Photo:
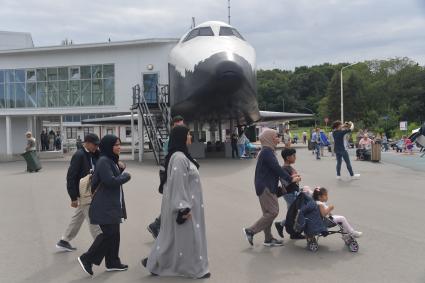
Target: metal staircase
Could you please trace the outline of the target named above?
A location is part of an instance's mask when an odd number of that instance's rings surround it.
[[[163,148],[164,142],[168,139],[170,128],[170,122],[168,100],[167,86],[157,86],[157,104],[148,103],[139,84],[138,84],[133,87],[133,104],[132,109],[138,109],[138,114],[142,119],[144,129],[148,137],[152,150],[155,159],[158,164],[162,164],[165,159]]]

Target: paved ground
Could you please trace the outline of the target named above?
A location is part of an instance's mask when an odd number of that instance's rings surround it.
[[[253,186],[255,160],[201,160],[201,172],[206,208],[207,235],[212,278],[205,282],[366,282],[425,282],[425,229],[423,215],[425,196],[423,171],[425,159],[416,160],[416,171],[405,164],[412,157],[387,153],[383,155],[384,163],[353,162],[354,169],[362,175],[359,181],[335,180],[335,161],[329,156],[317,162],[306,149],[299,149],[296,167],[303,177],[303,184],[326,186],[330,191],[330,201],[336,205],[336,212],[346,216],[357,230],[364,231],[364,237],[359,239],[360,251],[356,254],[350,253],[338,236],[321,239],[319,251],[315,254],[306,250],[304,241],[293,241],[285,239],[285,247],[267,248],[262,246],[263,235],[256,236],[254,249],[249,246],[242,234],[242,227],[250,225],[260,216],[260,210]],[[134,177],[125,188],[129,219],[122,227],[121,259],[131,267],[126,273],[106,273],[103,266],[94,268],[95,276],[92,280],[81,271],[76,259],[92,242],[86,225],[73,242],[79,251],[70,253],[57,253],[55,245],[72,214],[65,188],[66,161],[43,161],[43,170],[39,173],[28,174],[23,172],[25,165],[21,162],[0,164],[0,228],[0,282],[32,282],[36,283],[61,282],[174,282],[194,281],[176,278],[154,278],[139,266],[140,259],[148,254],[153,241],[144,227],[159,213],[160,196],[156,191],[158,180],[157,168],[152,163],[140,165],[130,161],[127,166]],[[282,200],[280,216],[284,216],[286,208]]]

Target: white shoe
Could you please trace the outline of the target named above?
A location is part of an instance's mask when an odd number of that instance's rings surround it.
[[[336,178],[337,180],[341,180],[341,176],[336,176]]]
[[[353,174],[355,175],[351,176],[351,179],[360,179],[360,174]]]
[[[362,236],[362,232],[358,231],[354,231],[350,234],[355,238],[360,238]]]

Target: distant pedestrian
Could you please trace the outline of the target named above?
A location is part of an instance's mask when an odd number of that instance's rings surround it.
[[[52,151],[54,150],[55,137],[56,135],[54,131],[52,130],[50,130],[48,137],[49,146],[49,150]]]
[[[27,132],[26,135],[27,141],[27,145],[25,149],[26,152],[35,151],[36,151],[36,139],[33,137],[31,132]]]
[[[291,145],[291,134],[288,128],[287,127],[284,131],[282,138],[284,140],[282,140],[286,148],[289,148]]]
[[[316,154],[316,159],[319,160],[321,159],[320,154],[321,156],[322,138],[321,140],[320,128],[316,128],[312,135],[311,142],[313,143],[314,147],[314,151]]]
[[[93,275],[92,264],[99,265],[105,257],[106,271],[124,271],[128,269],[128,265],[123,264],[119,258],[120,238],[120,224],[127,216],[123,190],[122,185],[128,182],[131,178],[130,174],[124,171],[125,167],[123,163],[119,161],[119,157],[121,149],[121,142],[119,138],[114,135],[107,135],[102,138],[99,146],[100,150],[100,157],[96,164],[96,168],[93,175],[92,182],[92,190],[94,194],[89,211],[89,215],[91,224],[100,226],[102,233],[97,236],[88,251],[80,256],[78,260],[83,270],[88,274]]]
[[[259,198],[260,205],[263,213],[263,216],[254,224],[251,227],[242,229],[251,247],[253,244],[254,235],[261,231],[264,231],[265,237],[263,245],[266,246],[282,246],[283,242],[274,238],[271,232],[271,227],[275,218],[278,216],[279,210],[278,198],[277,196],[279,188],[278,187],[279,179],[282,179],[289,183],[295,182],[299,182],[301,179],[299,175],[290,176],[279,164],[275,154],[276,147],[280,141],[278,134],[275,130],[267,129],[259,136],[262,148],[258,156],[254,180],[256,193]]]
[[[232,154],[232,158],[239,158],[239,156],[237,144],[238,140],[238,136],[236,132],[233,132],[231,136],[231,140]]]
[[[344,159],[351,178],[359,178],[361,174],[354,174],[351,164],[349,156],[344,144],[344,136],[349,133],[354,129],[354,124],[350,122],[343,125],[340,120],[339,122],[338,120],[333,123],[333,136],[335,144],[334,149],[335,147],[335,152],[337,160],[336,170],[337,172],[337,179],[340,180],[341,178],[341,171],[342,159]]]
[[[76,140],[76,146],[77,150],[80,149],[84,148],[83,147],[82,141],[79,135]]]
[[[245,148],[245,144],[246,144],[248,140],[249,143],[249,141],[244,132],[244,130],[241,130],[237,143],[237,144],[239,151],[239,157],[242,159],[247,157]]]
[[[91,201],[90,195],[80,196],[80,181],[87,183],[89,182],[95,168],[99,154],[98,148],[99,142],[99,138],[96,134],[90,133],[85,136],[84,144],[81,149],[77,150],[72,157],[67,174],[67,190],[71,200],[71,207],[76,209],[75,210],[70,222],[61,239],[57,242],[56,247],[61,250],[66,251],[73,251],[77,249],[69,243],[74,239],[78,233],[85,219],[88,223],[90,232],[93,238],[94,238],[101,233],[100,227],[97,225],[91,225],[89,217],[89,209]]]
[[[307,132],[304,131],[302,134],[303,144],[306,144],[307,142]]]
[[[389,149],[388,143],[388,139],[386,135],[387,134],[383,134],[382,139],[382,145],[385,152],[387,152]]]
[[[41,168],[40,162],[37,155],[36,154],[36,139],[33,137],[31,132],[27,132],[26,134],[27,144],[25,148],[25,152],[26,153],[22,154],[26,162],[27,166],[26,172],[38,172]]]
[[[61,137],[59,133],[57,133],[55,140],[55,147],[57,151],[61,150],[62,144]]]
[[[193,278],[206,278],[210,277],[207,248],[203,198],[200,177],[198,169],[199,165],[189,154],[187,146],[191,141],[191,136],[189,130],[186,126],[177,126],[172,129],[170,136],[169,152],[166,158],[165,166],[167,174],[164,186],[161,210],[161,229],[149,256],[142,260],[142,265],[148,269],[152,274],[160,276],[181,276]]]
[[[40,135],[41,150],[44,151],[48,150],[48,136],[47,134],[43,129],[42,132]]]

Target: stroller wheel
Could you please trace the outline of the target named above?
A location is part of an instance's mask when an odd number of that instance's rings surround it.
[[[307,246],[308,250],[310,250],[312,252],[316,252],[318,249],[319,248],[318,243],[315,238],[312,239],[307,241]]]
[[[349,244],[349,248],[351,252],[358,252],[359,248],[359,246],[356,240],[354,240]]]
[[[344,235],[343,234],[342,239],[345,243],[345,245],[349,246],[354,239],[349,235]]]

